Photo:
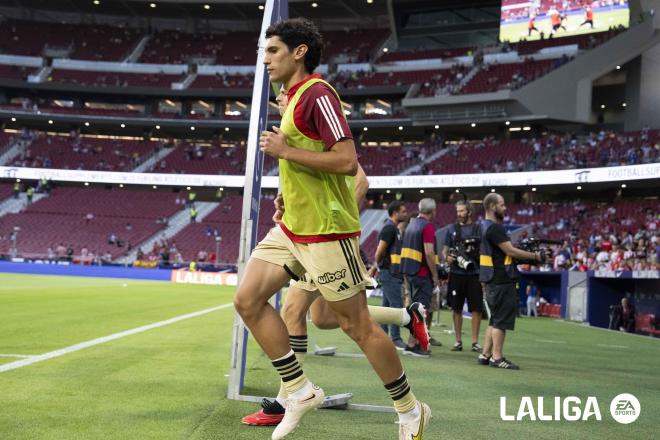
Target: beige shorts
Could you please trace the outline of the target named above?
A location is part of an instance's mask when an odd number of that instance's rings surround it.
[[[316,292],[318,289],[314,282],[308,273],[304,273],[304,274],[300,276],[300,279],[296,281],[297,280],[292,279],[290,283],[290,287],[295,287],[299,289],[303,290],[307,292]]]
[[[282,266],[294,279],[304,277],[306,281],[298,287],[308,291],[318,290],[327,301],[338,301],[350,298],[364,290],[369,283],[369,277],[359,254],[359,237],[352,237],[347,239],[327,242],[302,244],[291,241],[278,225],[270,230],[266,236],[253,250],[251,257]]]

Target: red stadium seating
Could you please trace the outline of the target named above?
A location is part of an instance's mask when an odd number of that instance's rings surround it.
[[[518,77],[523,84],[544,75],[558,65],[558,60],[542,60],[538,61],[529,59],[521,63],[492,64],[484,67],[462,88],[461,93],[466,94],[494,92],[503,89],[513,88]]]
[[[176,31],[157,31],[150,39],[139,61],[145,63],[168,64],[188,64],[190,57],[201,57],[215,60],[210,64],[235,65],[252,65],[256,62],[257,36],[256,32],[232,32],[225,34],[192,34]]]
[[[8,65],[0,65],[0,78],[5,79],[20,81],[27,81],[28,76],[35,73],[38,69],[28,67]]]
[[[69,58],[76,59],[111,61],[119,61],[126,57],[136,45],[142,33],[139,29],[121,28],[106,25],[68,24],[25,21],[20,20],[10,20],[0,23],[0,52],[12,54],[35,56],[42,56],[45,47],[70,49]]]
[[[151,141],[144,141],[85,137],[73,138],[66,136],[53,136],[41,134],[26,150],[12,161],[14,166],[96,170],[117,171],[127,171],[132,169],[154,152],[159,143]]]
[[[136,245],[156,233],[162,226],[155,221],[162,216],[168,217],[176,213],[175,194],[152,191],[135,191],[71,188],[61,188],[52,190],[51,195],[31,205],[21,214],[9,214],[0,218],[0,235],[7,237],[16,225],[21,228],[16,246],[22,256],[46,256],[48,247],[54,248],[62,242],[65,246],[72,244],[77,256],[83,247],[97,254],[109,253],[115,258],[127,251],[128,243]],[[111,233],[116,234],[121,241],[126,242],[122,248],[108,243],[107,239]],[[6,253],[11,243],[4,239],[0,244],[0,252]],[[88,221],[85,216],[91,213],[95,217]],[[127,230],[126,223],[131,223],[132,228]]]
[[[57,69],[52,72],[49,81],[61,83],[68,83],[86,86],[107,87],[153,87],[170,89],[172,83],[183,79],[186,75],[158,74],[122,73],[104,72],[98,72],[82,70],[73,70]]]

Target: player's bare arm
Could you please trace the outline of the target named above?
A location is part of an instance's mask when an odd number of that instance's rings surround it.
[[[358,166],[357,155],[353,139],[344,139],[334,144],[328,151],[316,152],[291,147],[287,144],[285,136],[278,127],[273,126],[273,131],[263,131],[260,137],[260,149],[266,154],[275,158],[288,160],[318,171],[337,174],[356,176],[358,171]]]

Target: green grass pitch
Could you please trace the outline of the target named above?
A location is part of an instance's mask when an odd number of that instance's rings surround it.
[[[446,333],[450,313],[442,311],[441,324],[432,331],[446,346],[435,349],[431,359],[402,358],[415,394],[431,405],[434,417],[427,439],[649,439],[657,436],[660,407],[660,340],[599,330],[546,318],[519,320],[506,345],[506,355],[523,367],[520,371],[504,371],[477,365],[471,352],[450,353],[451,336]],[[232,439],[269,439],[272,429],[242,426],[239,418],[257,409],[254,404],[226,400],[233,311],[231,307],[20,368],[0,373],[0,439]],[[129,280],[14,275],[0,274],[0,354],[34,355],[163,320],[231,302],[234,289]],[[323,409],[307,416],[290,439],[396,439],[395,414]],[[354,392],[354,403],[390,404],[381,384],[364,359],[344,357],[328,358],[309,355],[304,366],[308,375],[329,393]],[[548,414],[553,396],[597,396],[603,421],[505,422],[499,418],[499,396],[507,396],[509,414],[516,412],[522,396],[544,396]],[[245,394],[273,395],[279,382],[265,355],[250,341]],[[633,393],[641,403],[641,417],[631,425],[619,425],[609,414],[609,402],[617,393]],[[338,331],[320,331],[309,325],[312,342],[322,346],[337,345],[340,352],[358,353],[356,346]],[[0,365],[18,360],[0,356]]]
[[[557,38],[568,36],[578,35],[596,32],[606,31],[612,26],[622,25],[628,28],[629,24],[629,10],[616,10],[604,12],[594,12],[594,27],[593,31],[589,25],[579,26],[584,20],[584,14],[570,15],[562,24],[567,28],[567,32],[560,28],[553,38]],[[538,32],[533,31],[531,37],[528,37],[528,24],[526,20],[525,22],[506,24],[500,26],[500,41],[516,42],[522,39],[531,40],[538,40],[540,37]],[[546,38],[550,36],[551,27],[549,18],[536,20],[535,25],[539,30],[544,32]]]

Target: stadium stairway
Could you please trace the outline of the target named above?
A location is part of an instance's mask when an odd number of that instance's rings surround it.
[[[387,211],[382,209],[367,209],[362,212],[360,222],[361,220],[362,230],[360,240],[361,244],[365,242],[374,231],[378,232],[382,226],[384,221],[387,217]]]
[[[155,168],[159,162],[171,153],[176,149],[175,147],[165,148],[166,147],[159,149],[158,153],[154,154],[139,165],[131,172],[142,173],[149,171],[157,171],[153,168]]]
[[[21,212],[27,205],[27,197],[25,193],[20,193],[18,199],[11,197],[6,199],[0,203],[0,218],[8,214],[16,214]],[[33,193],[33,204],[44,198],[48,196],[48,194],[42,193]]]
[[[150,251],[158,240],[171,238],[183,229],[190,224],[189,209],[183,209],[172,216],[168,218],[168,227],[158,232],[144,241],[135,245],[131,251],[115,260],[117,263],[126,264],[131,264],[136,258],[138,249],[142,249],[146,253]],[[216,208],[219,206],[219,203],[211,202],[196,202],[195,206],[198,212],[197,222],[200,222]]]
[[[482,68],[481,64],[476,66],[472,66],[472,67],[464,76],[458,84],[458,90],[462,90],[472,79],[481,69]]]
[[[434,161],[445,155],[450,150],[447,148],[443,148],[431,154],[422,162],[418,164],[413,165],[408,168],[403,170],[399,175],[407,175],[418,174],[424,164],[432,163]]]
[[[151,36],[145,34],[140,40],[135,47],[130,53],[123,61],[125,63],[137,63],[139,59],[142,55],[151,37]]]
[[[5,166],[10,163],[17,156],[27,148],[32,142],[32,140],[23,140],[19,139],[14,141],[12,145],[7,148],[5,152],[0,155],[0,166]]]

